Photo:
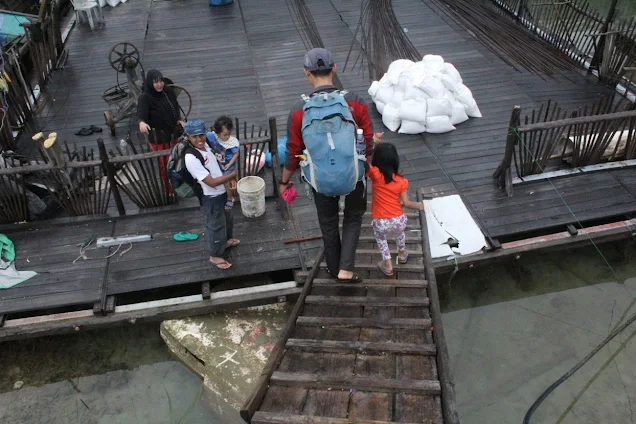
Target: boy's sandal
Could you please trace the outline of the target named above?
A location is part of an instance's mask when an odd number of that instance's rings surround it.
[[[173,239],[180,242],[185,241],[190,241],[197,240],[200,236],[197,234],[188,233],[184,232],[180,232],[173,235]]]
[[[231,240],[227,240],[226,244],[226,248],[230,248],[233,247],[240,245],[240,241],[236,239],[229,239]]]
[[[386,276],[391,277],[393,276],[393,270],[385,267],[384,268],[383,261],[381,261],[377,263],[378,268],[383,272]]]
[[[363,279],[358,275],[354,273],[352,277],[347,279],[345,279],[337,278],[337,282],[342,283],[362,283],[363,281]]]
[[[403,257],[398,255],[398,263],[401,264],[406,264],[408,260],[409,254],[408,256],[408,252],[407,251]]]
[[[220,262],[214,262],[210,260],[210,263],[218,269],[222,270],[226,270],[231,268],[232,266],[232,264],[231,264],[225,260],[224,260]]]
[[[225,210],[229,211],[230,210],[233,208],[234,202],[232,201],[227,201],[225,205]]]

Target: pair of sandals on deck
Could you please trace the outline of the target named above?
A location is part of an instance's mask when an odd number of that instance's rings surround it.
[[[102,128],[94,125],[89,126],[91,127],[85,127],[80,129],[79,131],[75,132],[75,135],[82,136],[86,136],[90,135],[94,133],[100,133],[104,130]]]
[[[233,265],[224,259],[223,259],[219,262],[215,262],[210,259],[210,263],[218,269],[221,270],[226,270],[231,268],[232,266]],[[226,243],[226,249],[229,248],[235,247],[239,245],[240,245],[240,241],[236,239],[229,239]]]

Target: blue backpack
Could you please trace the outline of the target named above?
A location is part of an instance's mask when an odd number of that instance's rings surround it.
[[[309,97],[303,96],[305,103],[303,107],[302,135],[306,150],[303,152],[307,159],[300,161],[302,176],[317,192],[327,196],[337,196],[348,195],[364,177],[366,156],[358,154],[356,146],[356,132],[357,126],[353,118],[350,107],[343,96],[347,93],[343,91],[334,91],[327,93],[317,93]]]

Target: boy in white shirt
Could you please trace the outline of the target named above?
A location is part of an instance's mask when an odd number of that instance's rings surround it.
[[[192,148],[185,151],[185,164],[188,171],[201,187],[203,194],[201,201],[201,209],[206,227],[210,257],[210,262],[219,269],[229,269],[232,265],[223,258],[226,249],[239,245],[240,241],[232,238],[233,226],[233,218],[231,210],[225,210],[225,205],[227,201],[227,194],[224,185],[225,183],[236,179],[236,171],[224,176],[216,159],[206,141],[206,130],[205,123],[198,119],[187,121],[184,131]]]

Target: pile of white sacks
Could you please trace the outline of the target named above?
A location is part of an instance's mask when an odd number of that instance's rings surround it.
[[[419,62],[403,59],[394,61],[380,81],[374,81],[368,91],[383,119],[383,123],[389,130],[407,134],[430,133],[444,133],[455,129],[455,125],[462,123],[471,117],[478,118],[482,116],[469,88],[465,86],[457,69],[451,63],[445,63],[442,57],[437,55],[427,55]]]

